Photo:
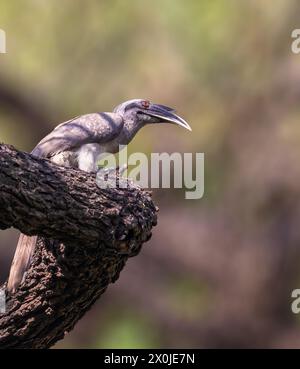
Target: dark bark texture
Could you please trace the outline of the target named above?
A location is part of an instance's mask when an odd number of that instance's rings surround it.
[[[46,160],[35,158],[29,154],[17,151],[12,147],[0,143],[0,229],[15,228],[28,235],[39,235],[38,243],[25,279],[15,294],[7,297],[7,310],[5,314],[0,315],[0,348],[46,348],[50,347],[72,329],[77,322],[106,289],[109,284],[116,281],[127,259],[138,254],[143,243],[151,237],[151,229],[156,223],[157,208],[153,204],[150,193],[138,188],[131,182],[127,188],[114,188],[101,189],[96,186],[95,174],[87,174],[81,171],[57,166]]]

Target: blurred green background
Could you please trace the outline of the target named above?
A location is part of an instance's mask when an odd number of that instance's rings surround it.
[[[0,141],[12,144],[19,149],[29,151],[58,123],[84,113],[110,110],[122,101],[134,98],[143,98],[174,107],[192,125],[193,133],[168,125],[145,127],[130,145],[131,151],[156,152],[205,152],[205,197],[200,200],[185,200],[181,190],[154,190],[154,199],[160,209],[158,226],[138,257],[129,260],[117,283],[112,285],[69,335],[54,347],[63,348],[290,347],[300,347],[300,320],[290,309],[292,290],[300,287],[300,104],[300,56],[291,52],[291,31],[300,27],[300,2],[295,0],[152,0],[69,1],[47,0],[2,0],[0,4],[0,27],[7,33],[7,54],[0,54]],[[18,231],[0,232],[0,282],[5,282],[15,248]]]

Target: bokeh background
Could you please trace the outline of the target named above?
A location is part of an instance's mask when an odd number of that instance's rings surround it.
[[[193,133],[170,125],[146,127],[137,135],[131,146],[131,151],[158,152],[205,152],[205,197],[200,200],[185,200],[181,190],[154,190],[154,199],[160,209],[158,226],[138,257],[129,260],[117,283],[112,285],[69,335],[54,347],[61,348],[93,348],[300,347],[300,317],[291,312],[291,292],[300,286],[300,56],[291,52],[291,31],[300,27],[300,5],[298,0],[154,0],[150,2],[141,0],[75,0],[62,2],[58,0],[1,0],[0,5],[0,27],[7,32],[7,54],[0,54],[0,141],[11,144],[27,152],[58,123],[84,113],[110,110],[122,101],[134,98],[145,98],[174,107],[192,125]],[[0,283],[6,281],[17,238],[17,231],[0,232]]]

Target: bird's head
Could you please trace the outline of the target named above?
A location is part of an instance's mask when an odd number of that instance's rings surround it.
[[[125,121],[130,121],[142,126],[146,124],[157,123],[172,123],[183,127],[191,131],[191,128],[187,122],[176,114],[174,109],[163,105],[151,103],[150,101],[141,99],[133,99],[125,102],[119,105],[114,109],[114,113],[117,113],[121,115]]]

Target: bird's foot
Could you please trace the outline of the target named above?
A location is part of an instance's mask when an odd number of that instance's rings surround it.
[[[125,164],[120,167],[104,168],[100,168],[97,173],[96,178],[96,182],[99,188],[104,188],[110,187],[117,188],[119,187],[126,188],[128,180],[121,177],[123,173],[128,169],[127,164]]]
[[[113,175],[118,176],[122,175],[128,168],[127,164],[123,164],[121,167],[117,166],[119,167],[101,168],[99,169],[97,173],[99,173],[103,175],[104,176],[109,176]]]
[[[128,169],[128,165],[127,164],[123,164],[121,167],[117,167],[117,171],[119,175],[121,175]]]

